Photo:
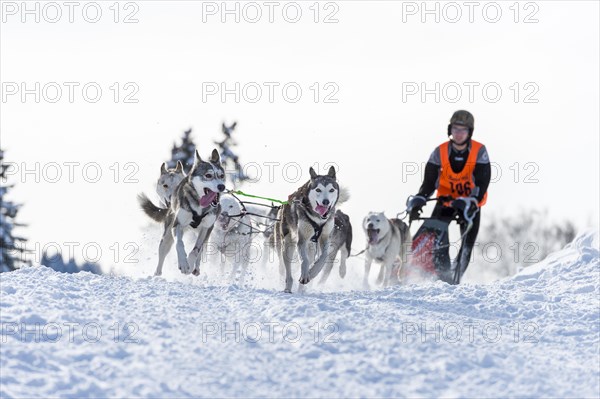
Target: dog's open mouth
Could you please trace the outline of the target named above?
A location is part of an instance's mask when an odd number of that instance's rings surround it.
[[[218,223],[219,227],[223,230],[227,230],[231,219],[229,216],[221,215],[218,219]]]
[[[211,205],[215,206],[218,205],[219,198],[219,194],[207,188],[204,188],[204,195],[200,198],[199,202],[200,206],[204,208],[207,207]]]
[[[315,210],[322,218],[326,217],[330,208],[329,206],[322,205],[317,203]]]
[[[380,230],[381,229],[367,229],[368,242],[369,244],[373,244],[377,243]]]

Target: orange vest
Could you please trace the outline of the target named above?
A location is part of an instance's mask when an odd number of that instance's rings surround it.
[[[471,148],[465,165],[462,171],[458,173],[454,172],[451,167],[448,153],[450,142],[445,142],[439,146],[441,163],[439,181],[437,189],[437,197],[449,196],[455,199],[459,197],[469,197],[475,185],[473,177],[473,172],[476,164],[477,156],[482,144],[471,139]],[[486,203],[487,197],[487,191],[483,198],[479,203],[480,208]],[[443,205],[449,205],[448,202]]]

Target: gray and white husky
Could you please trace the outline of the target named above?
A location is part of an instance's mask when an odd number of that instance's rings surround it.
[[[156,185],[156,190],[163,204],[166,208],[170,207],[171,199],[172,195],[179,184],[185,177],[181,161],[178,161],[176,167],[168,169],[166,163],[161,164],[161,172]]]
[[[161,172],[156,184],[156,192],[160,199],[160,206],[154,205],[144,194],[140,194],[138,197],[143,210],[154,219],[163,217],[159,214],[166,214],[171,203],[171,198],[176,188],[185,177],[182,163],[178,160],[176,168],[172,168],[168,169],[165,162],[161,166]]]
[[[317,275],[331,256],[335,256],[335,247],[331,242],[331,234],[334,228],[335,206],[348,198],[346,193],[340,193],[340,188],[336,179],[336,173],[333,165],[329,170],[327,175],[318,175],[311,166],[310,171],[310,180],[288,197],[288,204],[283,205],[278,214],[279,219],[275,226],[275,245],[278,251],[280,262],[285,268],[285,292],[291,293],[293,281],[291,266],[296,250],[300,254],[301,266],[300,284],[306,284]],[[318,243],[320,253],[319,257],[314,261]]]
[[[234,281],[236,277],[238,269],[241,269],[239,284],[243,285],[244,279],[250,260],[250,253],[253,236],[258,232],[253,226],[253,222],[250,216],[244,214],[242,206],[238,200],[231,195],[226,194],[221,196],[220,203],[220,211],[210,238],[211,244],[215,246],[220,259],[221,273],[224,274],[226,262],[229,258],[233,266],[232,271],[231,280]]]
[[[143,193],[138,197],[142,208],[147,215],[153,219],[164,224],[164,231],[159,247],[159,259],[155,275],[161,275],[164,261],[174,242],[174,237],[177,241],[176,248],[179,268],[182,273],[198,275],[201,255],[206,248],[206,244],[220,210],[219,199],[220,193],[225,190],[225,172],[221,165],[218,151],[214,149],[208,162],[203,161],[196,150],[195,163],[190,172],[176,188],[171,198],[171,203],[168,209],[156,207]],[[183,239],[183,232],[191,226],[197,234],[196,243],[188,255],[185,250]]]
[[[409,252],[412,241],[411,235],[407,225],[399,219],[388,219],[383,212],[370,212],[365,218],[363,222],[363,228],[367,237],[367,245],[365,263],[365,273],[363,283],[365,289],[369,289],[368,279],[372,262],[381,263],[381,267],[377,281],[380,284],[387,286],[398,283],[401,270],[404,265],[408,263],[407,257]]]

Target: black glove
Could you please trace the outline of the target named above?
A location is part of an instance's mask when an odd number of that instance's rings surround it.
[[[478,203],[476,198],[472,197],[461,197],[451,202],[451,207],[457,210],[462,219],[472,219],[478,210]]]
[[[421,212],[423,207],[427,203],[426,198],[420,195],[416,195],[408,198],[407,201],[407,212],[410,216],[411,221],[418,218]]]

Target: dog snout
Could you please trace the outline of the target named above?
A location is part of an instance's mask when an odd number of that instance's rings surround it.
[[[225,211],[221,213],[222,218],[223,217],[227,217],[229,216],[227,211]]]
[[[373,229],[374,226],[373,223],[369,223],[367,226],[368,229]]]
[[[223,184],[219,184],[217,187],[220,192],[223,192],[225,189],[225,185]]]
[[[325,199],[322,201],[323,205],[329,205],[330,201],[327,199]]]

